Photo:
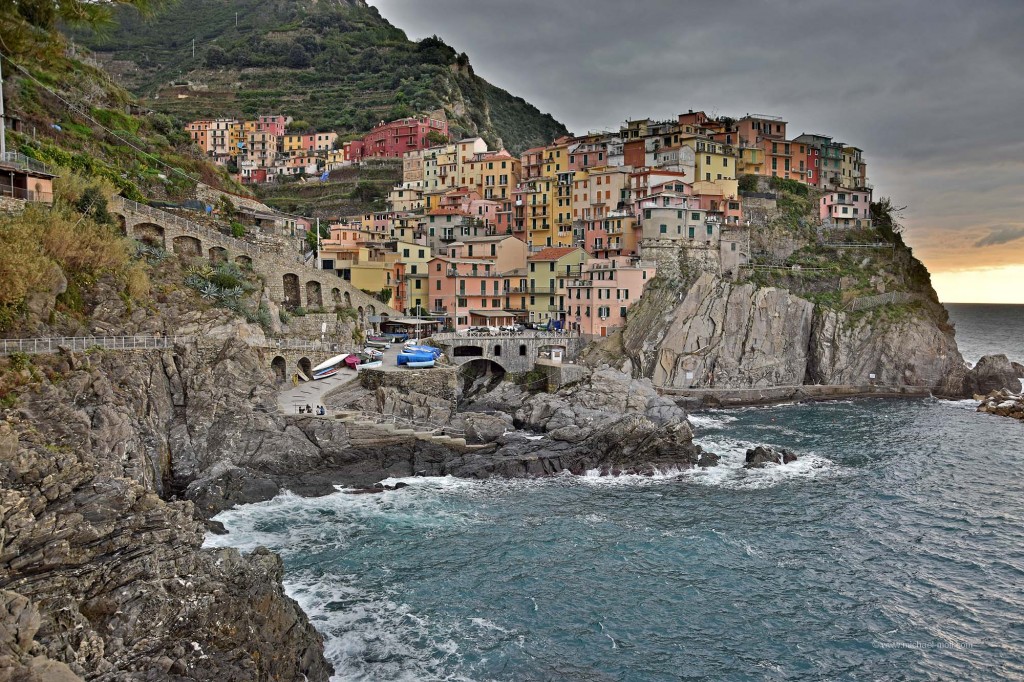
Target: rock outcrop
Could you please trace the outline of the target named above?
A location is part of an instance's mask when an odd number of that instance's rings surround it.
[[[36,360],[53,379],[22,393],[17,409],[6,410],[0,429],[0,536],[0,585],[17,628],[0,629],[0,654],[40,679],[59,679],[69,671],[84,678],[194,680],[326,680],[332,671],[322,654],[322,640],[296,604],[283,593],[281,559],[265,550],[244,557],[235,550],[201,550],[205,528],[189,501],[168,501],[177,485],[174,457],[183,452],[183,474],[190,474],[225,445],[210,421],[191,423],[193,401],[206,410],[239,410],[239,405],[219,404],[227,393],[213,391],[212,383],[233,384],[223,376],[203,379],[187,370],[195,350],[176,353],[78,355]],[[239,371],[238,381],[247,381],[242,368],[228,349],[220,367]],[[203,399],[191,391],[203,385]]]
[[[865,316],[855,318],[847,313],[820,309],[815,314],[811,335],[808,372],[805,383],[842,385],[927,386],[945,395],[960,395],[960,388],[966,369],[953,337],[924,315],[908,316],[904,319],[882,323]]]
[[[745,454],[745,461],[744,468],[752,469],[755,468],[763,468],[770,464],[782,465],[797,461],[798,458],[796,454],[785,448],[776,448],[769,446],[759,445],[754,448],[747,450]]]
[[[940,305],[925,297],[897,318],[847,313],[816,305],[788,289],[731,283],[704,271],[687,287],[676,288],[665,282],[657,282],[632,310],[626,328],[587,355],[590,363],[608,362],[639,377],[649,377],[658,388],[676,389],[697,388],[753,389],[814,384],[861,386],[874,385],[927,387],[943,395],[961,395],[966,368]]]
[[[991,392],[981,400],[978,411],[1016,419],[1024,421],[1024,395],[1003,389]]]
[[[803,384],[807,368],[814,307],[812,303],[783,289],[758,288],[751,284],[737,285],[703,272],[679,300],[672,292],[661,291],[659,295],[646,297],[636,309],[622,336],[623,350],[630,359],[634,374],[652,379],[656,386],[668,388],[711,387],[752,388]]]
[[[1015,391],[1021,391],[1021,380],[1024,376],[1016,363],[1011,363],[1005,354],[983,356],[978,362],[966,375],[963,380],[962,394],[966,396],[983,395],[1002,390]]]

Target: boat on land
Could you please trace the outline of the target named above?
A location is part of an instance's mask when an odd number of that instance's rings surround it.
[[[345,358],[344,363],[346,365],[351,369],[356,370],[361,363],[361,358],[355,354],[351,354]]]
[[[439,358],[443,352],[439,349],[431,346],[407,345],[404,348],[403,353],[408,354],[427,354],[432,355],[434,359]]]
[[[372,361],[379,360],[383,359],[383,352],[377,349],[368,347],[363,349],[361,355],[364,361]]]
[[[382,339],[375,337],[369,337],[367,340],[365,345],[373,348],[384,349],[388,349],[391,347],[391,343],[386,339]]]
[[[431,359],[430,360],[414,361],[407,362],[406,365],[409,368],[417,369],[424,368],[433,368],[435,365],[435,360]]]
[[[383,360],[376,360],[368,362],[359,364],[356,368],[357,371],[361,371],[367,369],[371,369],[378,368],[383,366]]]
[[[412,366],[412,363],[429,362],[432,367],[437,358],[431,353],[410,353],[402,352],[397,357],[397,363],[399,366],[406,365]]]
[[[350,354],[344,354],[335,356],[312,368],[311,372],[313,380],[325,379],[336,374]]]

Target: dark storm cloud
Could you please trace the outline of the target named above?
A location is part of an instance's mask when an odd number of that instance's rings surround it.
[[[866,150],[871,178],[879,193],[907,206],[908,237],[927,262],[931,253],[941,268],[948,232],[985,243],[998,226],[1017,223],[1023,209],[1019,188],[1024,185],[1024,128],[1020,122],[1024,99],[1024,0],[721,0],[712,4],[669,0],[370,0],[387,18],[417,39],[436,33],[459,50],[468,52],[478,73],[554,115],[575,132],[616,128],[629,117],[667,118],[691,108],[718,114],[772,113],[788,119],[791,133],[821,132]],[[1014,262],[1024,262],[1024,243],[1014,242]],[[987,250],[969,254],[978,265],[986,265]]]
[[[980,247],[1000,245],[1004,244],[1024,238],[1024,227],[1002,227],[993,230],[986,236],[974,243],[974,247]]]

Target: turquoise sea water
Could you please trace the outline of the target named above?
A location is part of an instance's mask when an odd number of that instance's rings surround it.
[[[283,554],[288,588],[325,635],[338,680],[1006,680],[1024,679],[1024,428],[1019,422],[974,412],[974,403],[924,400],[839,402],[699,413],[693,417],[700,443],[725,457],[719,469],[647,478],[562,477],[537,481],[462,481],[450,479],[409,479],[413,487],[376,496],[335,495],[317,500],[287,496],[220,515],[231,533],[208,541],[250,549],[263,544]],[[755,442],[787,446],[800,454],[798,464],[750,472],[741,468],[744,449]],[[969,333],[962,317],[955,313],[961,344]]]

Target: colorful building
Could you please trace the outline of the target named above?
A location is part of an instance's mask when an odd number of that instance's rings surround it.
[[[447,119],[428,116],[418,116],[380,123],[369,133],[360,140],[346,143],[347,157],[353,161],[359,161],[365,158],[400,158],[407,152],[425,149],[435,145],[433,138],[438,135],[448,138],[449,134]]]
[[[582,264],[581,272],[577,277],[569,279],[566,286],[566,305],[569,328],[589,337],[604,337],[625,324],[629,308],[641,298],[647,286],[656,276],[656,264],[649,262],[644,262],[632,257],[614,257],[590,260]]]
[[[527,276],[529,292],[528,315],[531,322],[543,324],[550,320],[566,322],[567,314],[566,307],[567,281],[580,275],[582,265],[587,259],[587,253],[580,247],[554,247],[545,249],[528,257],[527,262],[528,269]]]
[[[872,226],[870,209],[872,194],[870,190],[863,189],[852,191],[834,191],[823,196],[819,205],[819,214],[820,218],[835,227],[856,228],[868,228]]]

